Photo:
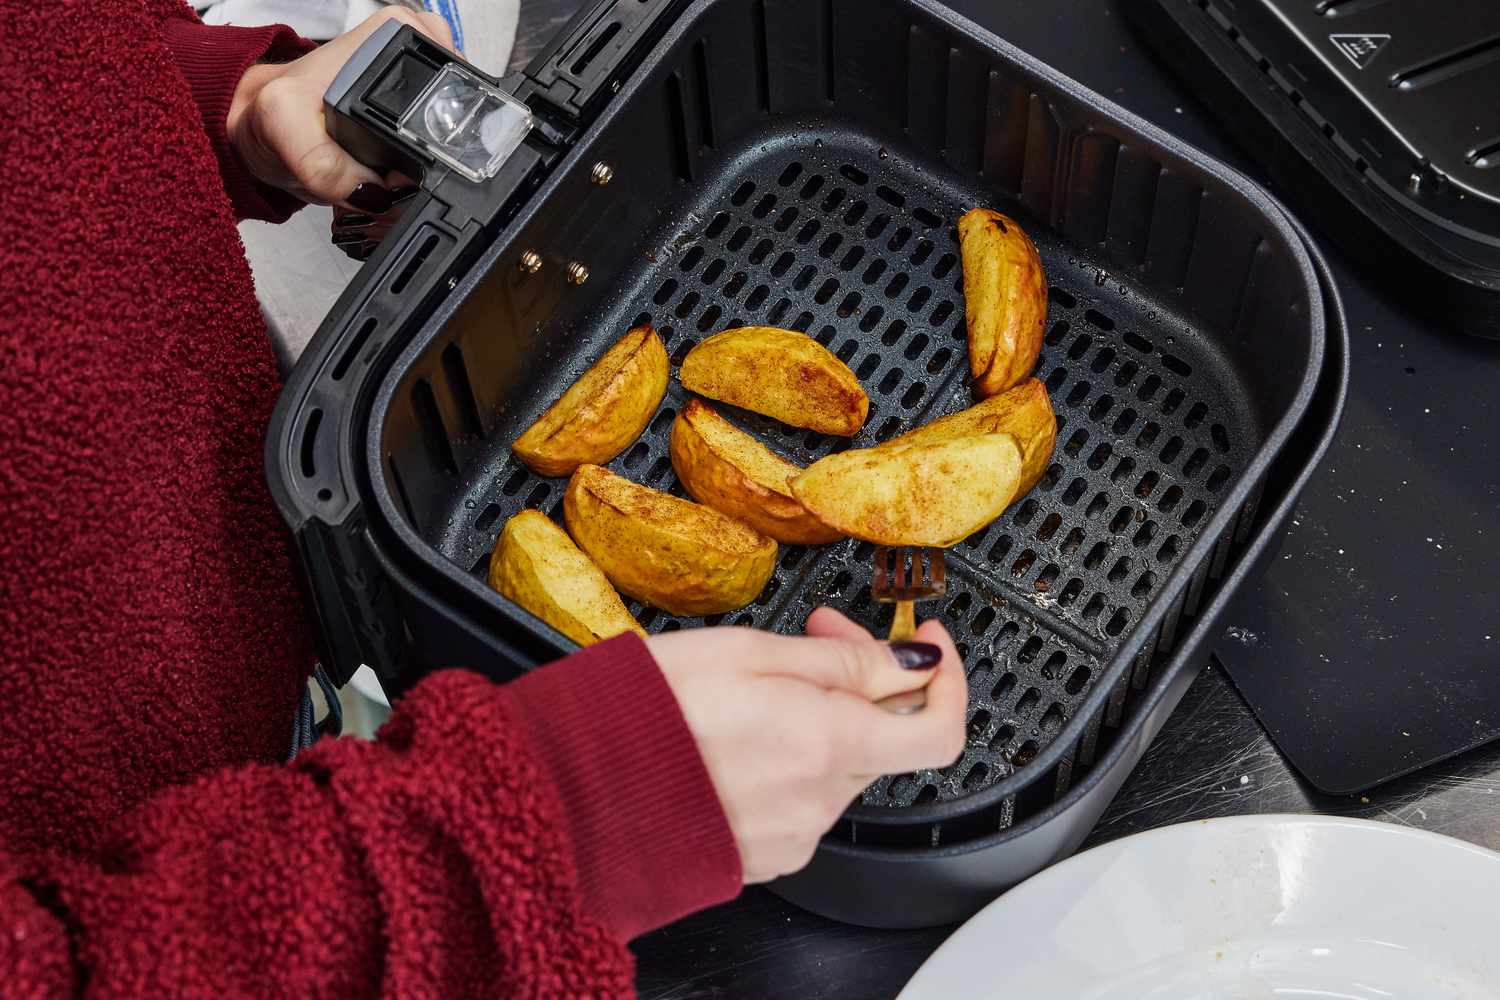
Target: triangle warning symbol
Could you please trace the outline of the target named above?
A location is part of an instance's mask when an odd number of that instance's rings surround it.
[[[1357,69],[1363,69],[1367,67],[1390,40],[1390,34],[1333,34],[1328,37],[1332,44],[1349,59]]]

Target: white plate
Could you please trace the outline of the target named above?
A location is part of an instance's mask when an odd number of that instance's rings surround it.
[[[1434,834],[1379,823],[1303,816],[1264,816],[1212,820],[1159,829],[1102,846],[1053,867],[1007,893],[960,928],[923,966],[902,993],[899,1000],[950,1000],[964,996],[1030,1000],[1494,1000],[1500,997],[1500,854]]]

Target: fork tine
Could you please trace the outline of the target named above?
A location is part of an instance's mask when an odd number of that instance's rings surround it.
[[[944,596],[946,589],[944,552],[940,549],[915,546],[876,546],[873,555],[870,587],[871,597],[880,602],[918,601]]]

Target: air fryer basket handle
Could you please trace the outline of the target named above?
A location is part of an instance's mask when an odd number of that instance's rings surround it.
[[[325,669],[340,686],[364,663],[386,677],[394,677],[404,644],[401,615],[378,559],[363,509],[367,476],[361,434],[376,389],[388,363],[433,311],[598,110],[686,4],[686,0],[603,0],[578,17],[529,70],[501,81],[484,74],[407,25],[392,21],[381,27],[351,58],[324,96],[329,134],[369,167],[420,178],[422,191],[407,207],[402,221],[348,287],[304,352],[281,395],[268,430],[266,465],[273,498],[293,534],[304,586],[313,612]],[[501,104],[533,117],[522,136],[485,180],[476,180],[459,165],[408,139],[400,127],[403,114],[449,66],[498,91]]]
[[[528,148],[527,140],[539,123],[528,103],[530,84],[518,75],[503,82],[489,76],[412,27],[393,20],[387,22],[359,47],[324,94],[325,122],[330,135],[361,162],[382,173],[396,171],[420,180],[423,187],[452,205],[464,206],[474,201],[474,189],[486,187]],[[542,134],[555,139],[555,132],[543,125]]]
[[[412,70],[435,69],[434,53],[425,50],[420,33],[391,19],[370,36],[346,63],[325,94],[325,123],[328,131],[338,144],[362,163],[382,173],[397,169],[413,179],[422,175],[420,157],[399,137],[389,108],[381,109],[387,114],[374,113],[361,101],[358,86],[360,81],[384,75],[388,66],[393,77],[401,72],[399,65],[403,53],[409,53],[407,76],[413,88],[421,81]]]
[[[422,191],[407,204],[401,221],[339,299],[299,361],[277,403],[266,440],[266,469],[273,496],[293,536],[326,670],[341,685],[364,663],[389,677],[401,654],[401,619],[371,546],[361,500],[360,431],[383,366],[432,312],[545,169],[562,155],[540,135],[527,135],[488,181],[475,182],[404,140],[398,128],[400,113],[445,66],[456,65],[489,84],[495,82],[407,25],[392,20],[364,43],[331,86],[324,101],[329,129],[338,142],[376,170],[398,170],[421,181]]]
[[[446,206],[426,191],[409,204],[405,218],[342,295],[300,359],[278,401],[268,430],[266,464],[272,494],[293,535],[304,586],[314,616],[323,664],[336,684],[342,685],[362,663],[384,675],[395,669],[400,653],[399,614],[370,547],[362,505],[355,442],[385,359],[407,339],[448,291],[452,277],[461,271],[480,236],[477,225],[455,230],[445,219]]]

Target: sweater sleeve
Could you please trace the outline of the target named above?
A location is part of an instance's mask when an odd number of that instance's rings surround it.
[[[237,84],[252,65],[262,62],[287,62],[315,48],[315,43],[301,38],[283,24],[259,27],[207,26],[188,16],[165,18],[162,27],[164,38],[189,86],[219,165],[219,170],[237,218],[283,222],[304,204],[292,194],[259,182],[248,173],[229,143],[225,122]]]
[[[73,995],[84,989],[106,996],[611,996],[631,993],[632,964],[625,939],[678,915],[729,898],[740,886],[738,855],[712,785],[670,691],[641,640],[631,635],[577,654],[504,688],[459,670],[436,674],[410,692],[374,743],[327,740],[287,766],[245,766],[162,792],[124,819],[98,856],[86,859],[0,856],[0,962],[10,995]]]

